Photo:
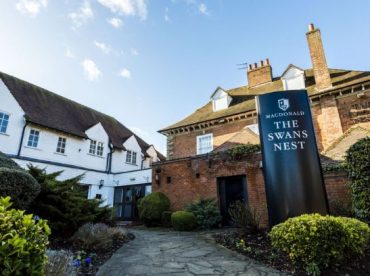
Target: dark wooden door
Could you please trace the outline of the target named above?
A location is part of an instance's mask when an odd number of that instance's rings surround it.
[[[139,199],[145,195],[145,185],[137,185],[135,186],[128,186],[116,187],[115,190],[114,197],[115,217],[122,220],[128,221],[132,221],[138,219],[138,215],[137,204]]]
[[[218,178],[218,188],[220,204],[220,211],[223,218],[223,225],[227,225],[231,224],[230,216],[228,211],[231,204],[236,201],[240,201],[246,203],[247,198],[246,179],[246,175],[237,176],[225,177]]]

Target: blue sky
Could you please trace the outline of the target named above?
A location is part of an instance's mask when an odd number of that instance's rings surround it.
[[[244,62],[252,63],[268,57],[272,65],[274,76],[279,76],[290,62],[305,69],[311,67],[305,34],[308,24],[312,22],[321,29],[329,67],[370,71],[370,1],[315,1],[287,1],[217,0],[209,1],[187,0],[0,0],[0,70],[31,82],[115,117],[161,151],[165,151],[166,139],[156,131],[183,118],[207,102],[217,85],[226,89],[246,85],[246,72],[238,69],[237,64]]]

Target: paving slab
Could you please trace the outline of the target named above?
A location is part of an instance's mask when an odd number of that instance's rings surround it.
[[[250,275],[254,276],[271,275],[287,275],[274,269],[265,266],[240,254],[231,251],[213,242],[212,240],[197,232],[188,232],[141,230],[129,230],[134,234],[136,238],[119,249],[115,253],[99,270],[97,274],[99,276],[162,275]]]

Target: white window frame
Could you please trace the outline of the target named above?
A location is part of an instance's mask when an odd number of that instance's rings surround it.
[[[131,164],[132,160],[132,151],[128,150],[127,149],[126,156],[126,163]]]
[[[104,152],[104,143],[102,142],[97,142],[96,153],[97,156],[103,156]]]
[[[213,149],[213,134],[211,133],[208,134],[200,135],[196,137],[196,145],[197,155],[204,154],[211,152]],[[207,138],[210,137],[210,140],[211,146],[208,151],[202,150],[204,149],[199,146],[201,146],[200,143],[201,139],[206,138]]]
[[[58,138],[56,152],[61,154],[65,154],[66,150],[66,144],[67,138],[65,137],[59,136]]]
[[[90,154],[94,155],[96,154],[97,142],[96,140],[90,140],[89,153]]]
[[[27,144],[28,147],[34,148],[38,148],[39,143],[40,139],[40,131],[32,128],[29,133]],[[38,137],[37,138],[37,139],[34,138]],[[32,136],[32,141],[31,139]]]
[[[10,114],[5,112],[0,111],[0,117],[2,114],[2,118],[0,118],[0,133],[2,134],[6,134],[8,126],[9,126],[10,116]],[[5,124],[5,131],[2,131],[2,130],[4,126]],[[5,119],[5,116],[7,116],[7,119]],[[6,121],[6,125],[5,123]]]
[[[132,163],[133,165],[137,165],[137,152],[132,152]]]

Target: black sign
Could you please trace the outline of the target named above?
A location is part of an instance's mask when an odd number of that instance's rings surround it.
[[[274,92],[256,97],[260,136],[263,158],[263,166],[268,207],[270,227],[284,221],[288,218],[307,213],[319,213],[324,215],[328,213],[328,206],[316,141],[312,120],[309,101],[306,90],[292,90],[281,92]]]

